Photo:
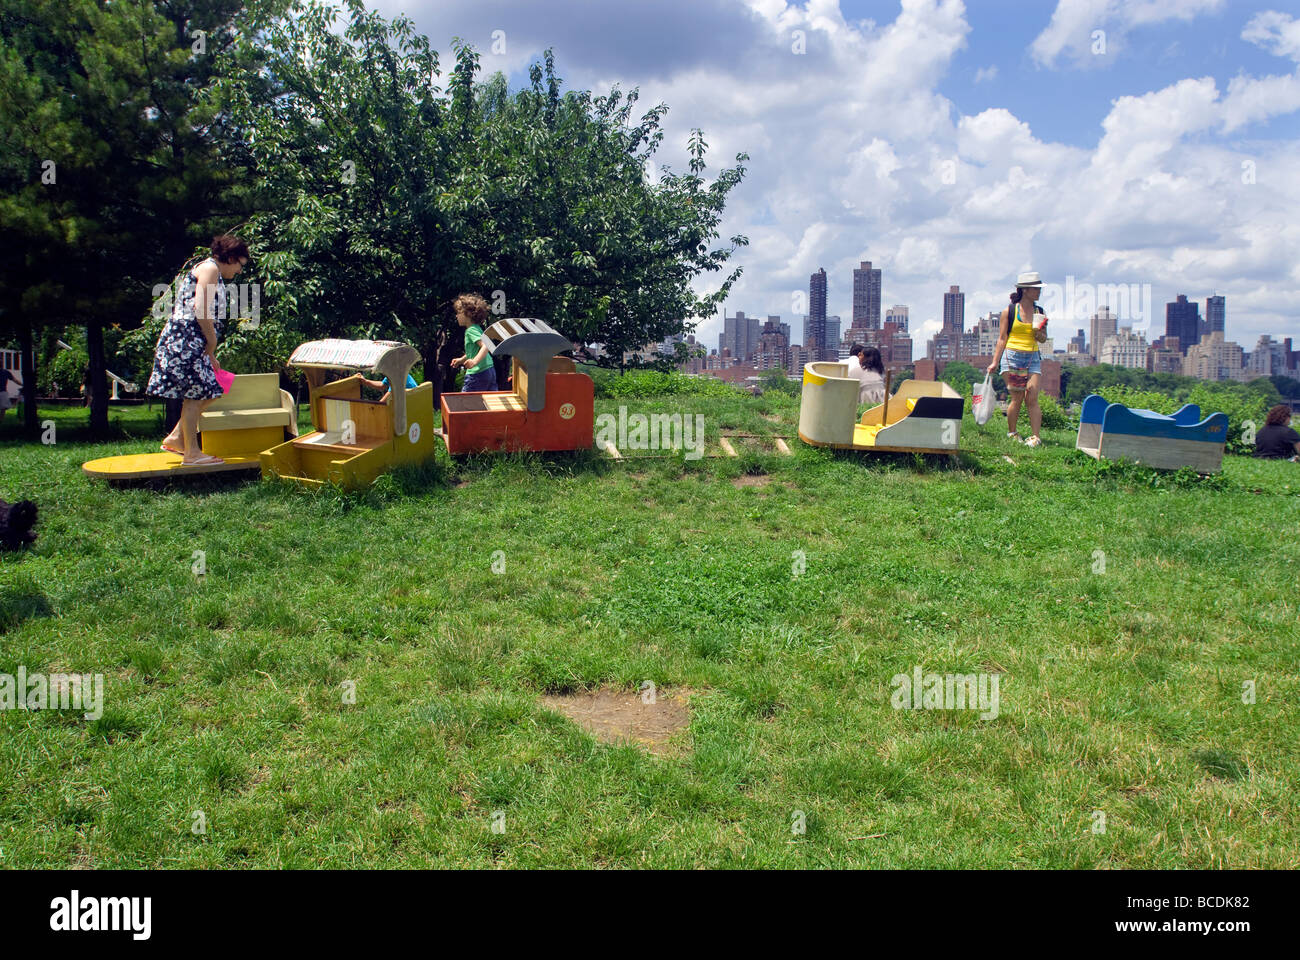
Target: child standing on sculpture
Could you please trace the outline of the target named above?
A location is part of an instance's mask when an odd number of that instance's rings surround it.
[[[451,368],[464,367],[466,373],[461,392],[474,392],[493,391],[497,389],[495,370],[487,345],[483,340],[483,327],[488,315],[488,303],[478,294],[463,294],[455,300],[454,307],[459,325],[465,329],[464,342],[464,354],[451,362]]]

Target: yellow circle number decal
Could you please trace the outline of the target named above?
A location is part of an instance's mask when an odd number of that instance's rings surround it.
[[[567,420],[571,419],[575,416],[576,410],[573,404],[569,403],[565,403],[560,406],[559,411],[560,418]]]

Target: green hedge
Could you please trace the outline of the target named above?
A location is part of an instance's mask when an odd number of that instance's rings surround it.
[[[684,395],[726,397],[734,397],[741,391],[726,382],[708,376],[690,377],[680,373],[640,370],[627,372],[621,375],[617,372],[584,367],[583,371],[589,373],[595,382],[595,394],[597,398],[614,399],[644,399],[668,395]]]

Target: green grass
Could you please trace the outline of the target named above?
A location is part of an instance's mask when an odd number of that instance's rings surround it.
[[[113,409],[124,438],[91,446],[75,429],[85,410],[42,411],[60,424],[55,446],[18,443],[12,414],[0,427],[0,498],[32,497],[43,511],[35,549],[0,557],[0,671],[104,673],[106,710],[96,722],[58,711],[0,713],[0,865],[15,867],[418,867],[1297,867],[1300,689],[1296,674],[1300,467],[1228,457],[1222,477],[1206,479],[1089,461],[1061,431],[1035,451],[1006,442],[1000,420],[981,431],[967,418],[960,461],[837,455],[792,442],[792,458],[756,442],[734,460],[483,457],[385,477],[365,494],[306,493],[252,480],[114,489],[80,474],[82,460],[153,447],[159,409]],[[635,691],[643,681],[698,690],[684,749],[668,757],[602,744],[537,702],[539,694],[609,685]],[[794,435],[798,399],[682,397],[598,401],[598,411],[703,413],[711,431]],[[1000,673],[1001,713],[891,709],[891,677],[920,665],[928,673]],[[207,576],[191,573],[193,551],[206,552]],[[1242,703],[1244,682],[1254,681],[1256,702]]]

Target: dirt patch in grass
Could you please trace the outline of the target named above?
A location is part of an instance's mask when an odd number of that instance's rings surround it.
[[[687,727],[690,717],[688,699],[692,691],[680,688],[670,691],[658,690],[652,703],[643,702],[642,693],[605,689],[562,695],[545,695],[540,698],[544,705],[566,716],[604,742],[615,744],[636,744],[656,754],[674,753],[669,741],[675,733]]]
[[[771,476],[762,474],[747,474],[733,479],[731,482],[733,486],[738,488],[751,487],[764,487],[768,485],[772,482]]]

